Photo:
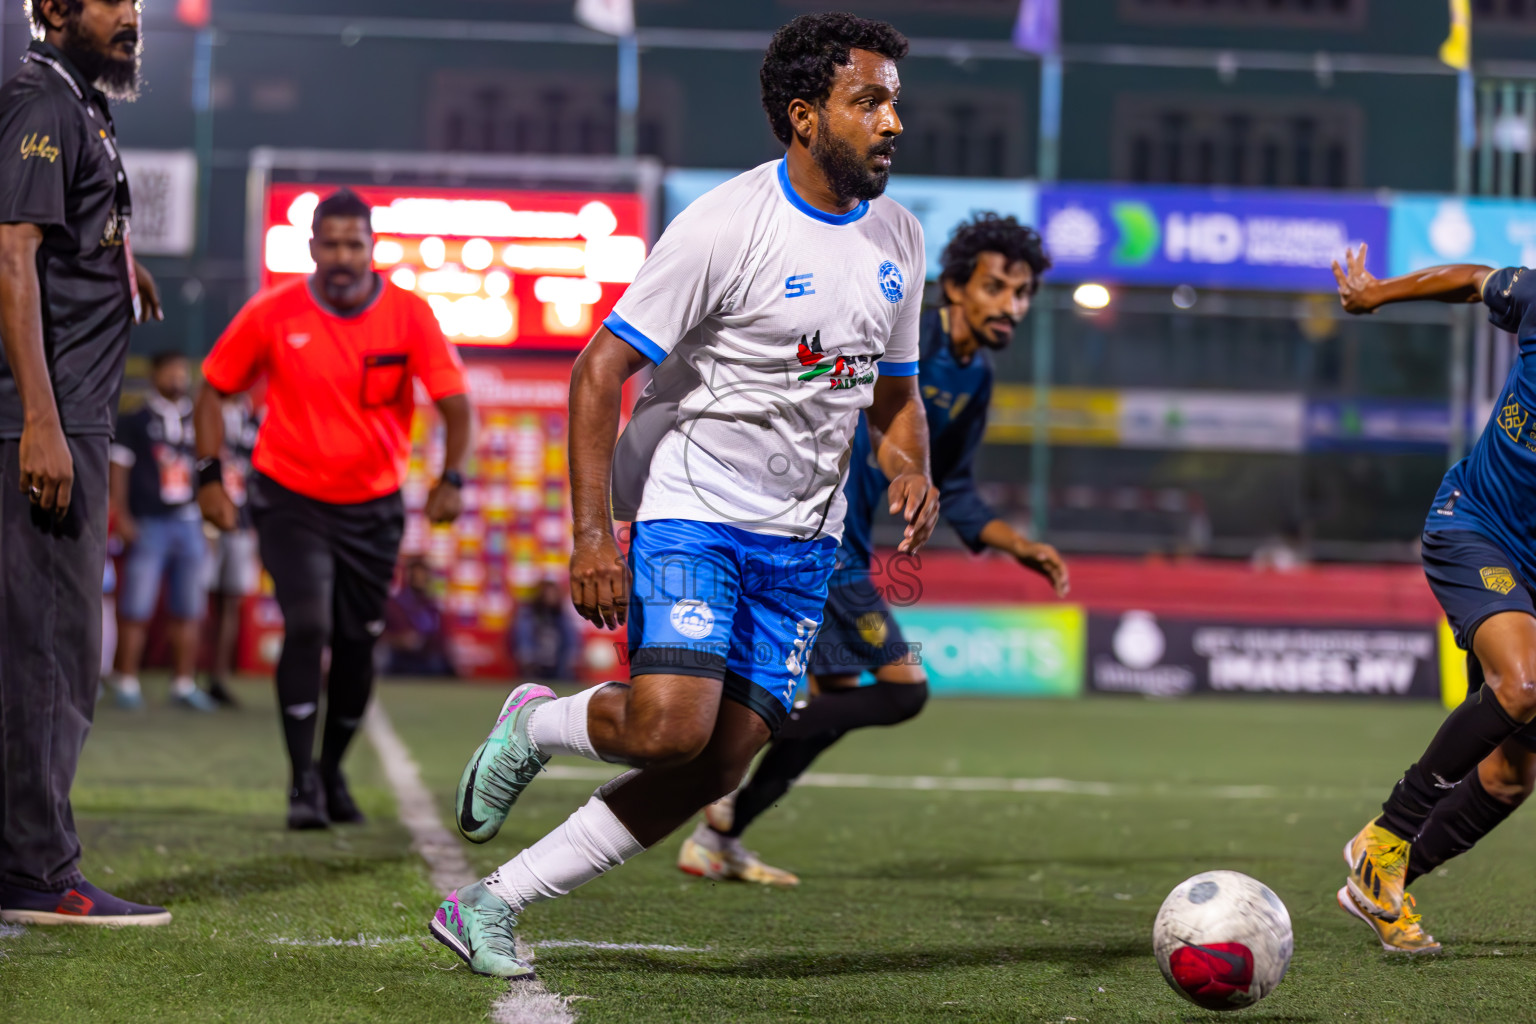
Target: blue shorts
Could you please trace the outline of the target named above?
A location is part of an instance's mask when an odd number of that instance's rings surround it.
[[[163,581],[167,586],[166,601],[168,614],[174,619],[193,620],[201,618],[204,602],[202,563],[208,551],[201,520],[196,518],[157,518],[138,519],[138,538],[128,549],[123,562],[117,606],[121,617],[128,622],[147,622],[153,617]]]
[[[725,696],[754,710],[776,733],[804,676],[822,617],[837,544],[831,537],[809,541],[749,532],[726,524],[681,520],[657,520],[633,523],[629,560],[632,587],[628,610],[628,640],[631,677],[650,674],[686,675],[722,680]]]
[[[1472,652],[1472,641],[1478,627],[1491,616],[1508,611],[1522,612],[1536,617],[1536,607],[1529,584],[1514,561],[1499,544],[1472,530],[1426,530],[1422,538],[1422,557],[1427,579],[1449,622],[1459,646],[1467,652],[1468,694],[1475,693],[1486,680],[1479,660]],[[1536,750],[1536,721],[1516,732],[1513,739],[1528,749]]]
[[[829,591],[825,612],[825,622],[812,653],[811,672],[818,677],[843,676],[874,672],[885,666],[914,660],[917,652],[908,645],[882,593],[867,573],[852,573],[845,570],[839,572]]]
[[[1429,584],[1446,615],[1460,648],[1470,652],[1476,629],[1492,615],[1508,611],[1526,612],[1536,618],[1536,609],[1529,583],[1523,575],[1516,560],[1499,545],[1477,532],[1456,529],[1426,530],[1422,538],[1422,560]]]

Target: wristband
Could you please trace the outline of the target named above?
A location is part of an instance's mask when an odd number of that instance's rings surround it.
[[[453,469],[447,469],[441,474],[440,482],[461,490],[463,489],[465,482],[463,475],[459,470]]]
[[[204,486],[216,483],[223,485],[223,471],[221,459],[215,456],[197,460],[196,466],[197,481],[199,489]]]

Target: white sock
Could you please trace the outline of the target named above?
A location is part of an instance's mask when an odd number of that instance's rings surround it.
[[[119,692],[130,695],[135,695],[141,692],[140,680],[134,675],[116,674],[113,679],[113,686]]]
[[[643,852],[643,848],[601,799],[595,795],[561,825],[485,878],[485,886],[518,912],[530,904],[560,897]]]
[[[173,679],[171,683],[171,694],[178,696],[185,696],[196,689],[196,685],[194,679],[188,676],[181,676]]]
[[[546,756],[572,755],[599,761],[605,760],[592,744],[588,732],[588,705],[597,693],[614,683],[605,683],[584,690],[577,694],[545,703],[534,709],[529,718],[528,737],[535,747]]]

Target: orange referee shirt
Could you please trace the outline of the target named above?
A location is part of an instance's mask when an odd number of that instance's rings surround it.
[[[467,392],[462,363],[442,333],[430,307],[418,296],[384,281],[373,304],[358,316],[343,318],[322,307],[312,295],[307,279],[297,279],[258,293],[242,308],[204,361],[203,372],[210,385],[225,395],[249,390],[264,374],[268,381],[266,418],[259,432],[252,461],[255,468],[284,487],[317,500],[335,504],[355,504],[390,494],[400,489],[410,452],[410,427],[416,404],[412,379],[419,378],[433,401]]]

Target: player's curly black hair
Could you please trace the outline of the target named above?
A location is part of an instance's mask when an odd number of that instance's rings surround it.
[[[821,105],[829,98],[836,69],[850,64],[850,51],[856,49],[868,50],[894,61],[902,60],[908,53],[908,40],[890,24],[839,12],[804,14],[789,22],[776,32],[765,54],[760,73],[762,102],[775,136],[788,147],[794,135],[788,111],[789,103],[798,98]]]
[[[1022,224],[1013,216],[1002,216],[993,212],[981,212],[955,229],[942,255],[940,280],[962,287],[969,282],[975,271],[979,256],[984,252],[996,252],[1003,255],[1008,265],[1024,260],[1032,270],[1031,294],[1039,290],[1042,276],[1052,265],[1040,235],[1032,228]]]

